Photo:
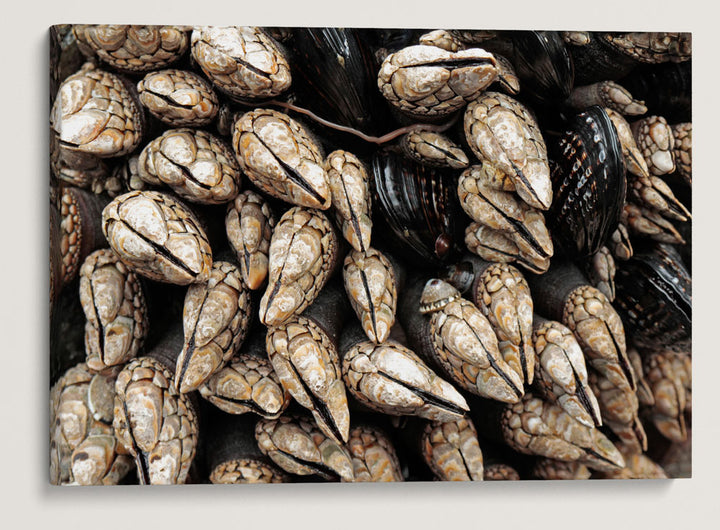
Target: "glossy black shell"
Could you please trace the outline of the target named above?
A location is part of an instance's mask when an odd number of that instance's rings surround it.
[[[357,30],[341,28],[292,28],[292,39],[289,45],[292,56],[293,85],[299,104],[308,108],[324,119],[359,130],[368,134],[376,134],[382,125],[379,118],[384,112],[385,107],[377,87],[377,69],[369,46],[360,38]]]
[[[630,74],[617,82],[630,91],[636,99],[643,100],[648,109],[647,116],[654,115],[663,116],[671,124],[692,121],[692,107],[691,103],[692,91],[692,60],[676,63],[671,62],[654,65],[641,65]]]
[[[623,320],[629,340],[640,348],[658,349],[663,348],[675,351],[691,352],[691,320],[692,306],[691,277],[674,247],[664,244],[656,244],[651,248],[638,252],[629,260],[619,264],[616,275],[616,298],[614,304]]]
[[[556,145],[551,160],[551,176],[554,195],[551,208],[546,218],[551,235],[559,248],[571,257],[586,257],[596,253],[605,243],[617,227],[626,197],[625,167],[621,147],[615,127],[603,109],[598,106],[592,106],[574,117]]]
[[[510,36],[513,44],[512,61],[521,84],[521,94],[525,95],[529,93],[534,102],[542,104],[560,104],[568,98],[573,87],[574,79],[574,69],[572,59],[559,32],[549,31],[513,31]]]
[[[375,194],[373,218],[373,238],[378,237],[390,244],[393,252],[397,251],[405,257],[413,267],[427,268],[443,264],[455,250],[456,241],[462,241],[458,228],[459,205],[456,180],[446,171],[420,165],[392,152],[381,151],[372,156],[371,171]]]

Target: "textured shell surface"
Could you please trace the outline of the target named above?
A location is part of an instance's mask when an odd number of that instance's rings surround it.
[[[274,97],[285,91],[291,86],[292,79],[288,62],[272,39],[259,28],[242,26],[203,26],[193,30],[191,37],[191,50],[192,56],[217,89],[232,97],[242,100],[249,100]]]
[[[269,274],[268,285],[260,303],[260,321],[268,326],[278,325],[290,318],[294,314],[298,314],[310,305],[327,281],[334,266],[336,258],[338,243],[334,228],[329,220],[321,211],[299,207],[293,207],[283,214],[274,230],[269,249]]]
[[[179,201],[166,194],[152,191],[135,191],[117,197],[103,211],[103,231],[110,245],[123,261],[136,272],[153,280],[184,285],[208,280],[212,261],[212,252],[206,235],[193,214]]]
[[[240,188],[240,169],[231,148],[224,140],[206,131],[187,128],[169,129],[160,136],[149,143],[141,152],[138,161],[139,176],[149,184],[165,184],[185,200],[205,204],[220,204],[229,202],[237,196]]]
[[[494,81],[497,75],[497,70],[494,57],[484,50],[477,48],[451,52],[432,46],[417,45],[408,47],[388,56],[384,61],[378,73],[378,86],[386,99],[401,110],[416,116],[445,116],[461,108]]]
[[[52,128],[58,136],[60,144],[67,149],[79,151],[101,157],[116,157],[129,153],[139,145],[142,139],[144,125],[142,111],[137,99],[122,79],[115,74],[97,69],[88,62],[80,71],[66,79],[60,87],[51,112],[50,122]]]
[[[137,356],[148,330],[147,311],[143,290],[137,275],[123,264],[115,253],[109,249],[101,249],[89,255],[81,266],[79,291],[80,299],[87,321],[85,332],[85,344],[88,367],[94,370],[102,370],[108,366],[122,364]]]
[[[73,31],[79,43],[89,47],[101,60],[118,69],[131,72],[142,72],[158,68],[163,68],[180,59],[188,49],[189,42],[188,33],[184,27],[176,26],[127,25],[73,25]]]
[[[242,115],[234,124],[232,142],[238,162],[251,181],[263,192],[290,203],[313,208],[328,209],[331,204],[331,190],[320,147],[299,123],[284,113],[268,109],[256,109]]]
[[[249,289],[244,285],[239,268],[230,262],[222,261],[215,261],[212,266],[208,283],[196,283],[189,286],[184,300],[183,313],[184,343],[176,364],[175,383],[179,391],[183,393],[196,389],[221,368],[234,356],[246,336],[250,323],[252,303]]]
[[[501,93],[488,91],[470,103],[465,111],[464,118],[465,136],[472,151],[479,160],[493,163],[513,180],[518,195],[531,206],[545,211],[550,207],[553,193],[548,162],[546,145],[538,126],[525,106],[511,97]]]
[[[172,69],[149,72],[137,85],[138,92],[141,103],[156,117],[162,121],[176,127],[191,126],[199,127],[209,125],[218,113],[220,106],[219,100],[212,87],[204,78],[190,71]]]

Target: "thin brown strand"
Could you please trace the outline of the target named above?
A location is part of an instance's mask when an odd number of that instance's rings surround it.
[[[357,136],[367,142],[381,145],[390,142],[403,135],[410,132],[429,131],[440,133],[446,131],[455,124],[459,117],[459,113],[445,124],[436,125],[432,124],[414,124],[397,129],[380,137],[372,136],[367,135],[356,129],[331,122],[318,116],[311,111],[294,105],[290,103],[274,100],[270,100],[267,104],[276,106],[308,116],[319,123],[328,127]]]

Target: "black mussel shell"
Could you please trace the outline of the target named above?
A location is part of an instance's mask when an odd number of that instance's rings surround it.
[[[623,320],[628,337],[637,347],[653,349],[663,348],[683,352],[691,352],[691,318],[692,306],[691,277],[675,248],[666,244],[655,244],[652,248],[639,251],[636,247],[634,256],[629,260],[619,263],[616,275],[616,298],[614,304]]]
[[[535,103],[557,105],[565,101],[569,96],[573,87],[574,79],[574,69],[572,59],[559,32],[549,31],[513,31],[510,35],[513,45],[513,53],[510,59],[520,80],[521,93],[530,97]]]
[[[656,65],[652,64],[640,66],[629,75],[617,81],[624,87],[637,99],[644,100],[648,109],[647,116],[656,115],[664,117],[671,124],[692,121],[691,106],[692,78],[691,80],[692,60],[677,63],[671,62]]]
[[[287,46],[292,55],[291,61],[294,91],[299,105],[304,106],[326,120],[359,130],[367,134],[376,135],[385,125],[381,118],[384,113],[377,110],[386,108],[377,86],[377,68],[369,46],[359,38],[358,30],[341,28],[292,28],[292,42]]]
[[[590,36],[590,42],[583,46],[568,45],[568,49],[572,57],[575,69],[575,84],[579,86],[607,80],[616,81],[628,74],[639,64],[635,59],[615,49],[602,39],[602,34],[592,32]],[[633,96],[638,97],[632,90]]]
[[[457,251],[456,243],[463,240],[457,220],[460,215],[456,181],[448,171],[423,166],[392,152],[379,151],[372,157],[371,172],[374,183],[373,219],[374,223],[373,236],[386,241],[390,248],[409,260],[413,267],[429,268],[442,264]]]
[[[557,143],[550,161],[552,182],[554,193],[551,209],[546,217],[549,229],[558,248],[573,257],[585,257],[595,254],[605,243],[617,227],[626,197],[625,167],[621,148],[616,129],[603,109],[598,106],[592,106],[576,116],[569,122],[568,127]]]

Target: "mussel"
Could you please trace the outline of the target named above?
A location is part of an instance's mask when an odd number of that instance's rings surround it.
[[[400,253],[422,268],[437,265],[447,260],[462,237],[456,222],[459,206],[455,181],[444,171],[419,165],[389,151],[377,152],[372,158],[371,171],[375,187],[374,205],[376,212],[373,219],[385,225],[387,229],[374,230],[374,234],[390,240]]]
[[[619,263],[616,278],[616,306],[636,346],[650,348],[664,348],[679,352],[691,350],[691,319],[692,307],[691,278],[674,246],[658,243],[654,247],[640,252],[636,251],[630,260]]]
[[[573,118],[556,146],[556,153],[551,158],[552,177],[554,196],[551,209],[547,217],[550,230],[559,247],[569,254],[581,257],[593,255],[605,244],[617,227],[625,200],[627,187],[622,149],[616,130],[606,112],[600,106],[592,106]]]

